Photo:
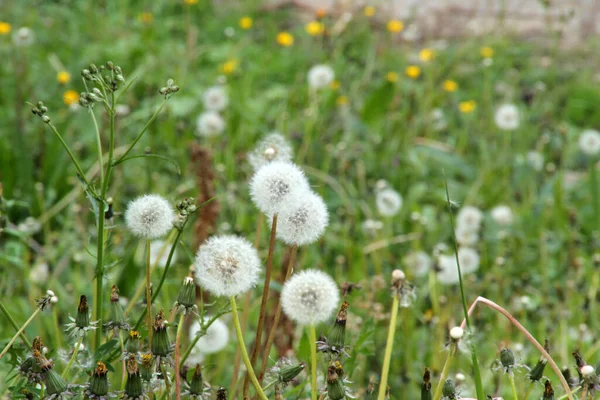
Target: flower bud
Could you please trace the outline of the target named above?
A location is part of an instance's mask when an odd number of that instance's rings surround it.
[[[89,382],[89,390],[93,395],[98,396],[104,396],[108,393],[109,389],[109,384],[107,374],[108,374],[108,370],[106,366],[102,361],[98,361],[96,369],[93,372]]]
[[[447,379],[444,383],[443,387],[442,388],[442,394],[443,396],[448,398],[449,399],[456,399],[456,387],[454,383],[451,379]]]
[[[164,316],[164,312],[161,308],[154,321],[154,328],[153,326],[154,334],[151,349],[153,354],[156,356],[167,356],[171,351],[171,343],[168,335],[165,317]]]
[[[135,330],[131,330],[129,333],[129,339],[127,342],[126,350],[130,353],[136,353],[138,352],[140,348],[141,336],[140,332]]]
[[[200,364],[196,364],[190,385],[189,390],[190,394],[198,396],[202,395],[204,390],[204,386],[201,368]]]
[[[344,350],[345,342],[346,329],[347,315],[347,310],[349,306],[348,302],[344,301],[342,304],[328,338],[328,343],[330,347],[333,352],[339,352]]]
[[[46,115],[44,115],[41,117],[43,122],[45,123],[49,123],[50,122],[50,118]]]
[[[338,375],[336,371],[336,367],[334,362],[330,362],[327,373],[327,377],[326,381],[327,385],[327,395],[328,399],[333,400],[341,400],[345,398],[345,389],[342,380]],[[318,388],[314,388],[311,390],[315,390]]]
[[[305,367],[305,363],[298,363],[300,364],[286,365],[282,366],[279,371],[278,378],[280,382],[285,384],[290,382],[303,371]]]
[[[546,380],[545,383],[545,387],[542,399],[545,400],[554,400],[554,391],[551,384],[549,380]]]
[[[515,358],[513,353],[510,349],[506,348],[501,350],[500,355],[500,361],[503,367],[507,369],[507,370],[513,368],[515,364]]]
[[[51,368],[45,372],[45,377],[44,381],[47,389],[47,394],[51,396],[51,395],[63,393],[67,390],[67,383],[55,370]]]
[[[86,295],[80,295],[80,302],[78,307],[77,314],[75,322],[76,326],[81,329],[88,327],[90,325],[89,308],[87,301]]]
[[[421,400],[432,400],[432,392],[430,378],[431,378],[430,373],[430,372],[426,367],[425,370],[423,378],[423,382],[421,386]]]
[[[180,289],[177,300],[176,305],[187,309],[195,307],[195,287],[194,280],[190,277],[186,277],[183,282],[183,284]]]
[[[151,353],[145,353],[141,355],[141,368],[140,366],[141,375],[142,379],[147,382],[151,380],[153,376],[153,371],[154,359]]]
[[[132,398],[137,398],[143,396],[143,391],[142,380],[140,374],[138,364],[135,355],[130,355],[127,361],[126,367],[127,371],[127,380],[124,392],[127,397]]]

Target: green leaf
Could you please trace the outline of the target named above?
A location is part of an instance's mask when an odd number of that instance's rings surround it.
[[[394,86],[386,82],[372,93],[367,99],[363,108],[362,117],[363,121],[367,124],[371,124],[378,119],[384,116],[384,115],[388,110],[389,105],[393,99],[394,93]]]
[[[118,347],[119,343],[117,339],[112,339],[98,347],[94,355],[94,365],[98,361],[103,361],[109,359],[111,352]],[[112,369],[109,364],[107,366],[111,371]],[[97,329],[101,329],[100,327]]]

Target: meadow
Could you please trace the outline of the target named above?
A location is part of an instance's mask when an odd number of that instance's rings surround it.
[[[375,5],[338,13],[267,7],[257,1],[218,4],[204,0],[98,2],[26,1],[0,3],[0,202],[0,398],[63,398],[346,399],[592,399],[600,386],[598,302],[600,298],[600,204],[597,173],[600,150],[600,78],[597,36],[563,47],[560,34],[551,28],[541,37],[523,39],[504,29],[489,35],[450,39],[420,37],[411,21],[393,19]]]

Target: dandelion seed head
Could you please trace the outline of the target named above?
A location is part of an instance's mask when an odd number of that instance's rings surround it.
[[[288,317],[293,320],[302,325],[314,325],[328,319],[334,312],[337,308],[339,301],[339,291],[337,285],[330,276],[323,272],[318,270],[304,270],[293,275],[284,285],[281,295],[281,299],[283,310]]]
[[[213,111],[206,111],[199,116],[197,120],[196,132],[199,136],[206,137],[213,137],[222,134],[225,128],[225,122],[221,116],[217,112]]]
[[[321,89],[330,85],[333,81],[335,77],[335,74],[332,68],[326,65],[320,64],[321,65],[316,65],[311,68],[308,73],[308,82],[309,86],[313,89]]]
[[[582,132],[579,138],[579,146],[581,151],[585,154],[589,156],[596,155],[600,152],[600,132],[595,130],[589,129]]]
[[[402,196],[398,192],[391,188],[385,188],[385,189],[378,191],[376,195],[376,204],[378,211],[382,216],[389,217],[396,215],[402,207],[403,201]]]
[[[406,269],[413,272],[416,277],[424,276],[428,273],[432,266],[433,262],[430,256],[426,253],[422,251],[415,251],[413,252],[409,252],[403,259],[403,264],[405,265]]]
[[[536,171],[542,171],[544,166],[544,156],[542,153],[535,151],[532,151],[528,152],[526,157],[528,163],[531,167],[533,169]]]
[[[26,47],[30,46],[34,43],[35,39],[34,32],[30,28],[26,27],[20,27],[13,35],[13,43],[18,47]]]
[[[584,365],[580,370],[583,377],[589,377],[594,375],[595,374],[595,370],[593,366],[589,365]]]
[[[209,88],[204,92],[203,97],[203,103],[206,110],[211,111],[221,111],[225,109],[229,103],[229,99],[226,90],[221,86],[214,86]]]
[[[205,335],[200,338],[192,350],[191,355],[208,354],[216,353],[224,349],[227,345],[229,341],[229,328],[220,318],[213,321],[207,330]],[[190,327],[189,333],[190,337],[190,340],[194,340],[197,334],[199,334],[201,329],[199,321],[195,321]],[[205,316],[204,322],[207,322],[212,318],[209,316]]]
[[[460,209],[457,215],[456,222],[457,228],[467,231],[476,231],[480,229],[480,226],[483,219],[483,213],[477,208],[473,206],[465,206]]]
[[[277,237],[281,240],[290,245],[306,245],[314,242],[320,238],[328,224],[329,218],[327,207],[320,196],[310,191],[305,191],[299,196],[284,204],[279,213],[277,232]]]
[[[160,195],[146,194],[130,202],[125,213],[125,222],[130,231],[135,235],[142,238],[151,239],[157,238],[164,235],[172,228],[175,215],[170,203]]]
[[[271,133],[263,138],[257,145],[255,149],[248,155],[248,159],[252,167],[256,171],[266,164],[273,162],[291,162],[293,155],[293,151],[291,146],[285,138],[280,133]]]
[[[250,192],[252,200],[261,211],[268,215],[279,213],[282,206],[296,198],[304,196],[304,193],[309,191],[309,185],[303,171],[294,164],[286,162],[272,162],[262,166],[253,176],[250,183]]]
[[[466,274],[474,272],[479,268],[480,258],[476,250],[468,247],[460,247],[458,250],[458,257],[460,264],[461,272]]]
[[[467,229],[462,225],[458,225],[455,230],[455,234],[456,240],[460,246],[472,246],[476,244],[479,240],[479,236],[478,232],[473,230]]]
[[[455,340],[459,340],[463,337],[464,333],[463,329],[461,327],[457,326],[451,329],[449,333],[451,338]]]
[[[498,205],[491,210],[490,214],[492,218],[497,224],[502,225],[510,225],[513,221],[513,214],[511,208],[505,205]]]
[[[500,129],[505,130],[514,130],[519,127],[520,121],[519,111],[516,105],[512,104],[503,104],[496,110],[494,119],[496,124]]]

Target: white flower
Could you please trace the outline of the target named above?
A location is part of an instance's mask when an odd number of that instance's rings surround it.
[[[495,122],[498,127],[503,130],[514,130],[518,128],[519,124],[519,111],[516,105],[512,104],[503,104],[496,110],[495,117]]]
[[[476,250],[468,247],[460,247],[458,250],[458,257],[460,264],[461,272],[465,274],[471,273],[475,271],[479,268],[480,258]]]
[[[309,184],[302,170],[294,164],[283,162],[272,162],[263,166],[255,173],[250,182],[250,194],[253,201],[262,212],[268,215],[279,213],[280,208],[294,199],[302,196],[310,190]]]
[[[277,237],[289,245],[297,245],[301,246],[314,242],[321,236],[328,224],[328,213],[326,205],[320,196],[312,192],[308,191],[302,194],[288,203],[284,204],[280,211],[278,220],[277,233]]]
[[[175,215],[173,210],[169,202],[161,196],[147,194],[136,199],[129,204],[125,213],[125,221],[127,226],[132,232],[136,236],[148,239],[153,239],[164,235],[172,228]]]
[[[454,254],[452,255],[442,255],[438,257],[438,266],[440,270],[437,275],[439,282],[446,285],[455,284],[459,282],[458,265]],[[476,250],[463,247],[458,249],[458,256],[461,268],[461,273],[464,275],[471,273],[478,269],[480,260]]]
[[[235,296],[246,292],[256,285],[260,271],[260,261],[256,250],[248,240],[232,235],[226,235],[218,237],[211,237],[200,247],[196,255],[195,264],[195,276],[198,284],[216,296]]]
[[[377,192],[376,197],[376,204],[378,211],[382,216],[389,217],[396,215],[402,207],[403,201],[402,196],[398,192],[391,188],[387,188]]]
[[[171,248],[171,244],[165,241],[161,240],[153,240],[150,245],[150,263],[153,267],[155,265],[163,269],[166,265]],[[145,253],[145,245],[140,245],[135,253],[135,257],[136,263],[141,264],[146,264]],[[175,251],[172,260],[173,264],[177,258],[177,251]]]
[[[584,154],[589,155],[597,155],[600,151],[600,132],[590,129],[582,132],[579,138],[579,145],[580,149]]]
[[[437,108],[431,111],[430,117],[433,129],[437,131],[441,131],[447,128],[448,124],[444,113],[441,109]]]
[[[497,224],[502,225],[510,225],[513,220],[513,216],[512,211],[509,206],[504,205],[500,205],[495,207],[491,211],[491,217]]]
[[[36,263],[34,267],[30,270],[29,279],[33,282],[37,284],[46,283],[48,279],[49,275],[49,267],[46,261],[41,260]]]
[[[211,111],[222,111],[227,107],[229,103],[229,99],[227,94],[225,90],[222,86],[213,86],[206,90],[203,95],[203,101],[205,109]]]
[[[472,246],[476,244],[479,240],[479,233],[475,230],[467,229],[462,225],[458,225],[455,230],[455,234],[456,240],[459,245],[466,246]]]
[[[260,141],[252,152],[248,154],[248,159],[255,172],[262,166],[271,162],[291,162],[293,155],[293,150],[289,143],[281,134],[275,132],[266,136]]]
[[[333,69],[326,65],[315,65],[309,70],[308,75],[308,82],[310,87],[314,89],[320,89],[325,87],[331,84],[334,79],[335,75]]]
[[[197,134],[204,137],[211,137],[220,135],[224,131],[225,127],[225,122],[221,116],[216,112],[212,111],[208,111],[203,113],[198,117],[197,122]]]
[[[462,338],[464,334],[464,332],[462,328],[458,326],[451,328],[449,335],[450,333],[450,337],[455,340],[458,340]]]
[[[410,252],[404,257],[403,262],[407,269],[413,272],[417,276],[423,276],[427,274],[431,268],[433,262],[430,256],[426,253],[422,251],[414,251]]]
[[[13,38],[13,43],[18,47],[27,47],[33,44],[34,40],[34,33],[30,28],[26,27],[21,27],[14,33]]]
[[[225,323],[220,319],[216,319],[208,328],[205,335],[201,337],[191,351],[190,355],[207,354],[211,354],[216,353],[224,349],[227,345],[229,341],[229,329]],[[195,339],[196,335],[200,333],[200,325],[199,321],[195,321],[190,327],[189,333],[190,341]],[[207,322],[212,318],[209,316],[204,316],[204,322]]]
[[[542,153],[535,151],[531,151],[527,153],[527,161],[533,170],[537,171],[542,171],[542,170],[544,166],[544,157]]]
[[[483,214],[478,208],[471,206],[463,206],[458,213],[456,220],[457,229],[459,228],[463,230],[478,231],[480,228],[481,223],[483,219]]]
[[[281,301],[284,313],[291,319],[302,325],[314,325],[328,319],[337,308],[339,300],[339,291],[337,285],[330,276],[323,272],[318,270],[305,270],[295,274],[285,283],[281,293]]]

